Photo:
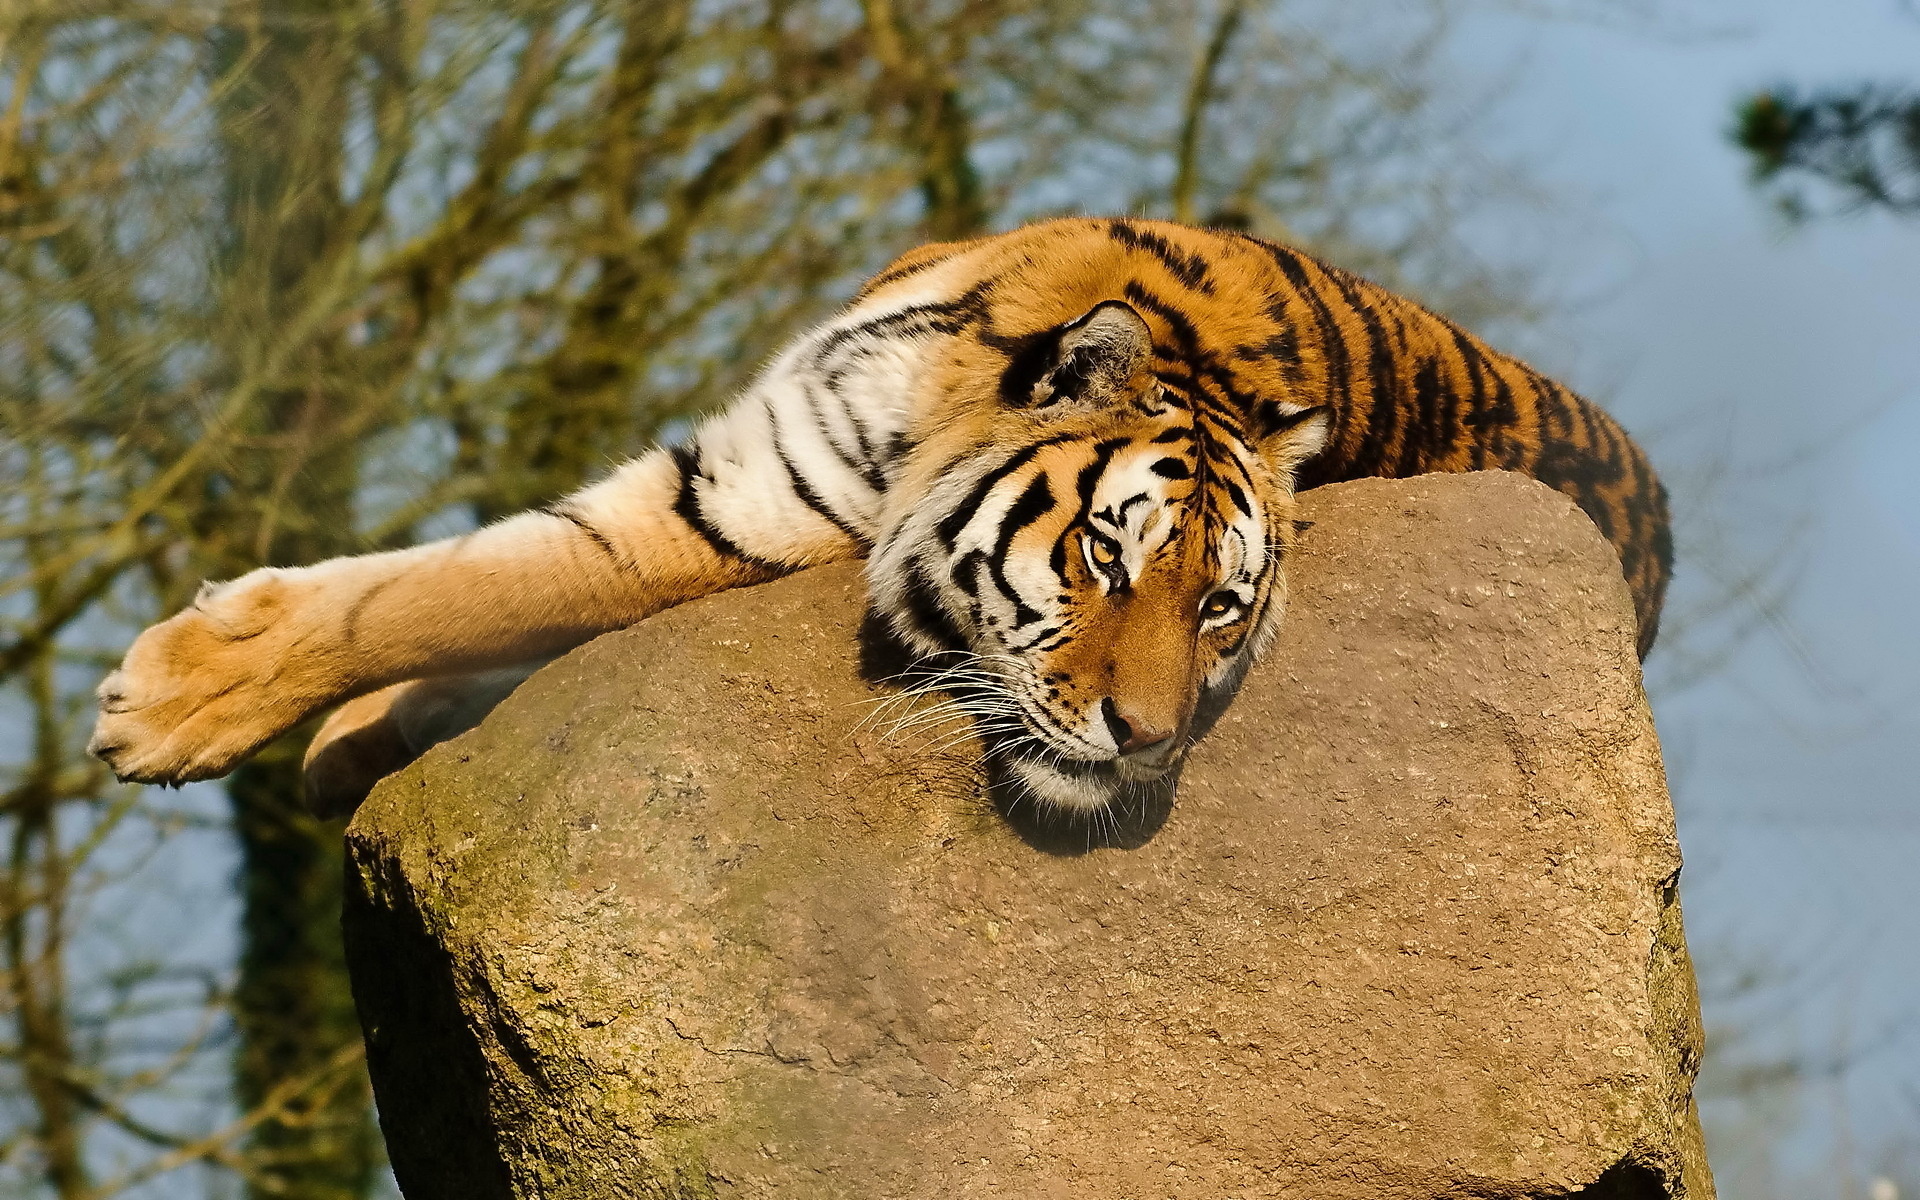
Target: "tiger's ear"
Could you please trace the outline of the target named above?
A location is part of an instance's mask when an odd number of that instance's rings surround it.
[[[1293,476],[1301,465],[1322,451],[1332,437],[1332,410],[1326,405],[1303,408],[1290,408],[1269,400],[1261,400],[1255,403],[1251,422],[1253,439],[1261,455],[1276,471],[1289,477]]]
[[[1128,394],[1138,386],[1144,386],[1151,359],[1152,335],[1143,317],[1128,304],[1110,299],[1097,305],[1079,318],[1046,333],[1017,355],[1002,380],[1002,397],[1013,406],[1037,409],[1116,394]]]

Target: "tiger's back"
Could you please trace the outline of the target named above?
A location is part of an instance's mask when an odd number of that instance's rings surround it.
[[[941,385],[955,393],[1005,379],[1028,338],[1074,318],[1104,298],[1125,299],[1153,323],[1163,360],[1185,364],[1183,377],[1168,381],[1210,396],[1237,413],[1253,415],[1269,407],[1329,407],[1333,431],[1324,449],[1301,467],[1298,489],[1354,479],[1493,469],[1526,473],[1571,497],[1616,548],[1635,603],[1642,658],[1653,645],[1673,560],[1666,494],[1643,450],[1598,406],[1420,304],[1298,250],[1250,235],[1141,220],[1073,219],[1050,222],[979,240],[923,246],[896,261],[868,282],[862,298],[929,289],[953,295],[952,312],[973,342],[972,352],[956,354]]]

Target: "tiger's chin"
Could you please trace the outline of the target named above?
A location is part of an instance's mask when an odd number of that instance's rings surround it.
[[[1017,757],[1006,760],[1012,783],[1043,808],[1077,814],[1087,814],[1106,809],[1137,795],[1154,793],[1172,787],[1175,763],[1153,768],[1123,759],[1104,761],[1048,761]]]

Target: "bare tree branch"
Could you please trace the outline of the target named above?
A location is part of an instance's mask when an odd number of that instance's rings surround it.
[[[1220,66],[1245,15],[1245,0],[1228,0],[1220,12],[1197,64],[1189,87],[1177,143],[1175,176],[1172,188],[1172,209],[1175,220],[1189,223],[1195,220],[1194,196],[1198,183],[1198,163],[1199,143],[1208,108],[1214,96]]]

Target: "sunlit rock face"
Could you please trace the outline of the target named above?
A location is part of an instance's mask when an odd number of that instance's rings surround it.
[[[1486,474],[1335,485],[1305,497],[1313,528],[1291,562],[1292,602],[1277,644],[1188,758],[1174,801],[1055,826],[990,788],[963,726],[934,721],[894,735],[871,714],[886,656],[860,636],[865,589],[854,565],[690,603],[582,648],[537,674],[484,722],[381,786],[352,824],[348,941],[395,1173],[412,1200],[506,1197],[1165,1198],[1712,1197],[1689,1091],[1701,1042],[1676,897],[1679,860],[1654,731],[1640,687],[1631,605],[1610,548],[1565,498],[1517,476]]]

